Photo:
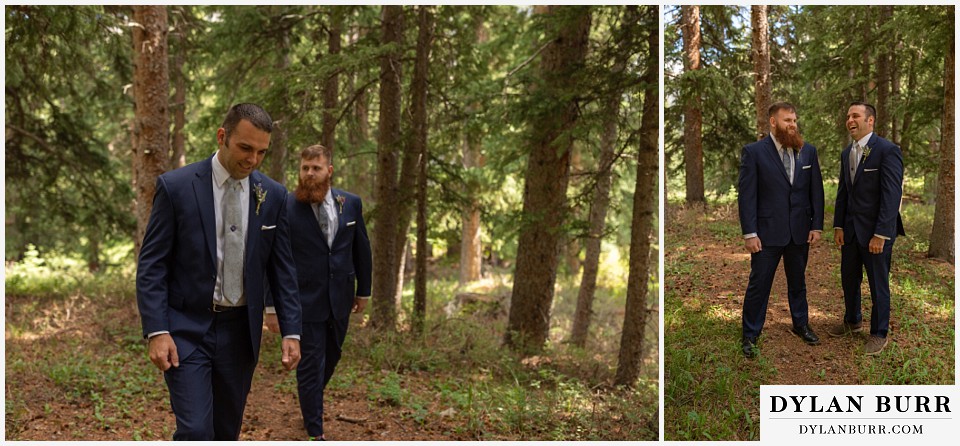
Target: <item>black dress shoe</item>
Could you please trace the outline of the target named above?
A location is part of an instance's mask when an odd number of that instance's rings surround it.
[[[819,345],[820,343],[819,337],[812,330],[808,324],[804,326],[799,328],[796,327],[792,328],[791,332],[801,338],[806,344],[811,345]]]
[[[753,358],[757,356],[759,352],[757,345],[758,337],[743,337],[741,345],[743,354],[747,358]]]

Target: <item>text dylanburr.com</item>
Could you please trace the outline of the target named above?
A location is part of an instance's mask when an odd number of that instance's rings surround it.
[[[921,440],[942,444],[953,443],[957,438],[957,412],[960,408],[960,392],[956,386],[907,386],[901,385],[879,386],[865,386],[787,385],[767,386],[760,387],[760,440],[764,442],[808,440],[818,442],[861,440],[876,441]]]

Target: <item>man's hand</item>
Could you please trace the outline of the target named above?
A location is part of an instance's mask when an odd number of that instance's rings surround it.
[[[745,240],[745,246],[746,250],[752,254],[758,252],[762,250],[762,245],[759,237],[752,237]]]
[[[284,338],[282,341],[282,356],[281,360],[282,364],[287,371],[295,369],[300,361],[300,340],[289,338]]]
[[[179,359],[176,345],[169,333],[163,333],[155,336],[149,339],[149,348],[148,348],[150,360],[162,371],[167,371],[171,366],[175,367],[179,367]]]
[[[834,231],[834,239],[835,245],[839,248],[843,246],[844,242],[844,238],[843,229],[841,228],[835,228]]]
[[[821,233],[818,231],[810,231],[808,235],[808,244],[813,244],[819,241],[821,237]]]
[[[273,333],[280,333],[280,328],[278,323],[278,319],[276,313],[265,313],[264,321],[269,331]]]
[[[885,240],[877,236],[873,236],[870,241],[868,246],[870,254],[878,254],[882,253],[885,241]]]
[[[362,313],[364,310],[368,299],[362,299],[358,297],[356,297],[352,308],[352,312],[355,313]]]

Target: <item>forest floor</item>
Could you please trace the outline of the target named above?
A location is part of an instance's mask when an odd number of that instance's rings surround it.
[[[829,337],[827,331],[840,321],[845,311],[839,277],[840,254],[833,242],[832,228],[824,231],[822,240],[810,247],[806,276],[809,322],[822,344],[810,347],[790,331],[792,326],[782,265],[778,270],[770,296],[766,319],[759,345],[760,357],[746,360],[740,351],[740,322],[743,295],[750,271],[750,257],[744,248],[737,217],[736,203],[712,206],[708,211],[678,209],[670,213],[665,228],[665,360],[665,440],[755,440],[759,434],[759,385],[833,384],[953,384],[954,380],[954,266],[925,257],[925,246],[919,241],[930,232],[919,217],[911,220],[906,232],[913,235],[896,239],[891,277],[892,304],[891,342],[877,358],[864,356],[863,347],[869,330],[842,338]],[[864,279],[864,324],[869,327],[870,304],[869,289]]]
[[[658,439],[658,370],[655,326],[650,329],[652,344],[636,389],[612,388],[623,309],[619,289],[600,289],[595,304],[595,328],[586,350],[563,344],[575,303],[576,283],[561,277],[549,345],[542,355],[524,358],[504,350],[500,344],[506,316],[501,307],[464,308],[451,318],[445,315],[442,306],[456,294],[456,280],[438,279],[431,283],[426,335],[416,339],[403,329],[400,334],[381,336],[368,326],[368,318],[352,318],[343,358],[326,392],[325,431],[329,440],[652,440]],[[169,440],[176,426],[162,374],[149,362],[140,333],[140,322],[129,280],[118,286],[118,278],[88,281],[73,292],[75,284],[24,283],[8,271],[5,305],[6,440]],[[265,333],[240,436],[240,440],[306,440],[297,397],[295,372],[282,371],[279,358],[279,336]],[[501,296],[509,292],[508,282],[496,281],[485,289],[471,290]]]

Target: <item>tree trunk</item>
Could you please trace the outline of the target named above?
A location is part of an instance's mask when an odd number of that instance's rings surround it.
[[[140,250],[152,207],[156,184],[156,178],[166,170],[170,139],[169,134],[168,101],[169,93],[167,31],[167,12],[165,6],[134,6],[134,21],[141,26],[132,26],[134,50],[134,83],[135,113],[134,134],[136,139],[134,160],[137,204],[137,229],[134,242],[135,257],[139,257]]]
[[[563,260],[566,264],[567,274],[572,276],[580,273],[581,262],[579,256],[581,248],[578,234],[572,233],[568,233],[562,243],[564,243],[563,254]],[[577,179],[581,176],[584,170],[580,145],[575,141],[571,148],[571,155],[570,170],[572,178]],[[569,218],[579,220],[583,212],[582,207],[574,202],[569,211]]]
[[[459,284],[463,285],[480,279],[482,258],[480,211],[476,181],[474,175],[470,175],[465,194],[470,202],[463,208],[462,215],[460,248],[459,267]],[[481,152],[481,136],[478,131],[474,130],[468,125],[464,132],[464,141],[462,155],[463,159],[462,164],[465,170],[469,172],[481,168],[484,164]],[[482,19],[478,19],[476,24],[477,38],[477,43],[483,46],[489,39],[489,34]],[[481,109],[481,104],[476,103],[471,107],[476,110]]]
[[[268,176],[283,185],[286,185],[286,165],[288,157],[288,150],[287,143],[288,139],[287,130],[289,123],[289,114],[287,105],[282,105],[274,116],[274,126],[271,138],[270,149],[267,156],[270,157]],[[278,49],[280,56],[277,66],[277,72],[284,73],[290,65],[290,32],[287,31],[278,36]],[[286,96],[285,86],[280,94]]]
[[[186,80],[183,71],[187,50],[187,40],[184,36],[186,32],[186,24],[181,21],[172,35],[177,51],[173,61],[174,65],[171,71],[174,77],[175,89],[173,108],[173,115],[174,125],[172,141],[172,153],[169,166],[170,170],[185,166],[185,132],[184,134],[186,99]]]
[[[891,73],[890,62],[892,50],[887,43],[880,43],[878,49],[876,65],[877,67],[877,100],[876,104],[877,112],[877,117],[875,127],[875,132],[880,136],[887,138],[891,136],[889,101],[889,95],[891,88]],[[893,10],[893,5],[884,5],[880,7],[880,12],[878,20],[877,29],[881,28],[892,18]]]
[[[419,29],[413,79],[413,140],[418,160],[417,165],[417,234],[413,329],[415,334],[423,334],[426,306],[427,256],[428,256],[427,239],[427,166],[428,158],[427,135],[428,131],[427,112],[427,89],[429,70],[429,61],[432,39],[432,17],[429,6],[418,6]]]
[[[381,55],[380,77],[380,128],[378,140],[376,191],[377,210],[373,234],[375,252],[373,256],[373,297],[371,322],[377,330],[395,331],[399,302],[396,298],[398,294],[397,283],[401,258],[397,251],[403,249],[404,243],[399,243],[396,236],[398,229],[397,215],[399,210],[397,184],[398,164],[398,154],[401,149],[401,97],[402,51],[401,46],[403,34],[403,6],[383,6],[381,10],[382,27],[381,44],[394,44],[398,47]]]
[[[955,258],[954,245],[955,173],[954,169],[955,165],[955,59],[954,52],[955,44],[952,40],[945,59],[944,92],[944,105],[942,117],[942,125],[940,150],[941,158],[939,165],[938,186],[934,219],[930,240],[928,256],[946,260],[952,264]]]
[[[353,111],[352,118],[348,121],[350,125],[348,136],[351,146],[355,149],[365,147],[369,137],[369,115],[368,96],[365,90],[357,92],[356,87],[359,72],[355,71],[347,76],[349,87],[347,91],[356,92],[356,98],[353,104]],[[358,156],[350,163],[352,172],[355,172],[356,184],[355,189],[356,193],[369,198],[368,206],[371,210],[377,205],[372,186],[375,180],[370,173],[375,171],[376,163],[369,162],[367,156]],[[365,32],[358,27],[352,29],[347,40],[352,48]]]
[[[540,74],[544,81],[539,95],[549,104],[531,123],[531,147],[526,169],[523,199],[523,209],[510,311],[505,343],[516,350],[527,352],[541,351],[547,338],[559,253],[559,242],[563,237],[562,226],[566,208],[566,191],[569,178],[569,170],[571,141],[567,131],[575,124],[577,117],[577,104],[570,93],[580,88],[580,77],[587,50],[591,16],[588,7],[548,6],[545,13],[546,35],[550,42],[541,55]]]
[[[686,200],[688,204],[705,204],[704,171],[702,145],[702,117],[699,87],[693,80],[689,80],[685,89],[683,101],[684,125],[684,153]],[[700,69],[700,44],[701,40],[699,15],[700,11],[698,5],[685,5],[680,7],[682,12],[681,30],[683,39],[684,63],[684,69],[685,73],[694,72]]]
[[[751,5],[752,40],[752,51],[755,73],[755,98],[757,130],[756,136],[758,140],[763,139],[768,131],[769,121],[768,111],[771,101],[770,56],[768,31],[767,6]]]
[[[599,260],[606,217],[609,205],[613,163],[616,158],[615,147],[618,135],[618,127],[622,88],[612,88],[603,103],[605,120],[600,143],[601,152],[598,164],[597,183],[593,192],[589,211],[588,234],[584,241],[585,251],[582,276],[570,338],[570,343],[583,348],[586,343],[592,316],[592,304],[594,299],[599,268]],[[626,62],[624,58],[629,54],[630,49],[624,48],[632,42],[631,31],[635,25],[631,23],[624,23],[620,44],[620,51],[611,71],[620,77],[625,70]]]
[[[336,119],[336,112],[338,105],[339,79],[339,73],[335,72],[330,74],[323,88],[323,106],[322,123],[321,144],[329,149],[333,154],[335,141]],[[340,7],[333,7],[331,11],[331,16],[328,34],[328,49],[327,54],[330,56],[336,56],[340,54],[341,46],[341,31],[343,19]],[[318,53],[318,58],[322,56]]]
[[[632,387],[639,376],[642,357],[647,309],[646,305],[649,277],[650,235],[652,231],[658,167],[658,107],[659,33],[651,32],[648,36],[648,51],[644,79],[646,85],[640,131],[640,144],[637,169],[637,182],[634,196],[631,232],[630,259],[626,306],[617,370],[614,381],[616,385]],[[656,8],[647,6],[648,23],[656,23]]]

